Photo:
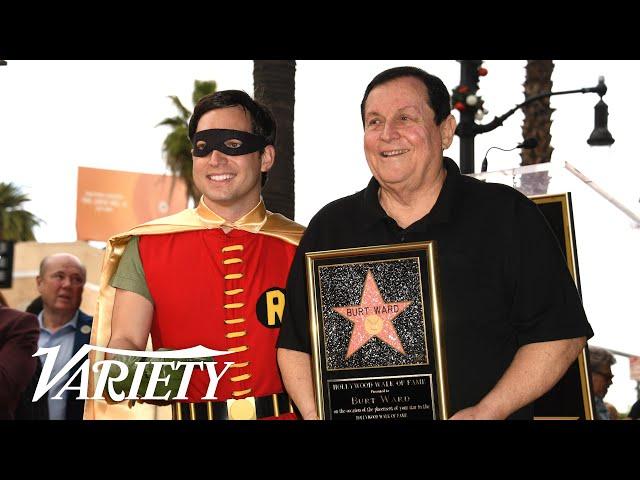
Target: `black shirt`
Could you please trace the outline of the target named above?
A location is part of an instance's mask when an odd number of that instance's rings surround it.
[[[477,404],[495,385],[512,361],[517,349],[525,344],[593,335],[559,245],[545,219],[534,203],[516,190],[504,185],[487,183],[462,175],[454,161],[444,158],[447,176],[435,205],[426,216],[403,230],[385,213],[378,200],[379,183],[373,177],[365,190],[326,205],[312,219],[297,249],[287,284],[287,306],[284,313],[278,347],[310,353],[308,306],[304,260],[306,252],[364,246],[435,240],[438,248],[442,318],[445,323],[447,364],[452,412]],[[533,410],[531,405],[515,413],[511,418],[532,418]]]

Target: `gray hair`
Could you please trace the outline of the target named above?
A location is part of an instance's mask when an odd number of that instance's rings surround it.
[[[607,350],[603,348],[592,346],[588,346],[589,354],[590,366],[593,371],[601,371],[607,368],[616,363],[615,357]]]

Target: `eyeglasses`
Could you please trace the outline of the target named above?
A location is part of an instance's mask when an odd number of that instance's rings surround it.
[[[594,372],[601,375],[605,378],[610,382],[611,382],[614,377],[614,375],[610,373],[606,373],[598,371],[596,371]]]

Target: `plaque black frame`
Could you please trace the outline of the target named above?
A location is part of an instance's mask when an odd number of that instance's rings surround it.
[[[392,245],[372,246],[306,253],[306,258],[312,369],[317,412],[320,419],[334,419],[352,417],[356,420],[417,418],[444,419],[450,417],[449,395],[446,368],[446,359],[444,339],[444,324],[441,313],[438,275],[437,252],[435,242],[429,241]],[[425,335],[426,363],[385,365],[342,368],[328,368],[326,345],[327,341],[323,311],[320,275],[320,269],[326,267],[348,268],[351,264],[361,268],[363,264],[398,261],[417,261],[419,288],[421,299],[422,331]],[[425,415],[420,406],[412,405],[399,405],[399,410],[381,409],[377,411],[355,408],[345,414],[338,414],[340,407],[331,403],[332,395],[329,388],[334,388],[334,399],[338,399],[336,387],[339,382],[352,382],[345,383],[352,393],[361,386],[366,390],[368,381],[379,386],[371,387],[368,395],[377,395],[379,390],[371,391],[386,386],[388,393],[413,392],[430,395],[429,415]],[[364,290],[364,281],[355,285],[343,285],[351,294]],[[424,384],[425,390],[418,391]]]
[[[594,410],[588,358],[588,347],[585,347],[560,380],[551,390],[534,402],[534,418],[538,420],[594,420]],[[576,284],[578,292],[582,297],[581,291],[571,196],[570,192],[565,193],[534,196],[529,198],[535,202],[547,221],[551,229],[556,237],[567,262],[568,268]]]

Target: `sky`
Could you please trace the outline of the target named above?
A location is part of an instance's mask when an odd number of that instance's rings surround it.
[[[46,222],[35,230],[40,242],[67,242],[76,240],[75,221],[77,166],[161,174],[166,172],[160,148],[169,128],[155,126],[163,119],[177,114],[168,96],[177,94],[189,109],[194,80],[217,80],[218,89],[241,89],[253,94],[252,61],[23,61],[7,59],[9,65],[0,67],[0,181],[16,183],[32,199],[25,207]],[[567,171],[563,163],[568,162],[627,207],[640,216],[640,164],[636,147],[638,99],[632,94],[640,67],[639,61],[562,61],[555,61],[554,91],[595,86],[603,74],[609,90],[604,98],[609,107],[609,129],[616,141],[612,147],[591,147],[585,142],[592,130],[597,94],[578,94],[553,97],[551,193],[572,192],[579,265],[584,306],[596,336],[589,343],[640,356],[640,318],[637,297],[640,262],[640,229],[624,214]],[[305,225],[324,204],[363,189],[370,178],[363,151],[359,106],[366,84],[378,73],[393,66],[415,65],[439,76],[451,91],[460,81],[460,64],[454,60],[302,61],[297,62],[295,119],[296,221]],[[524,60],[484,60],[489,75],[481,77],[479,93],[489,111],[483,124],[523,101]],[[495,131],[476,137],[476,170],[489,147],[511,148],[521,141],[522,112],[517,112]],[[628,362],[620,356],[612,372],[617,376],[607,398],[623,411],[635,400],[635,383],[629,380]],[[488,171],[516,168],[521,160],[517,152],[490,151]],[[446,154],[459,162],[459,141],[457,136]],[[512,178],[495,175],[496,180],[511,184]]]

